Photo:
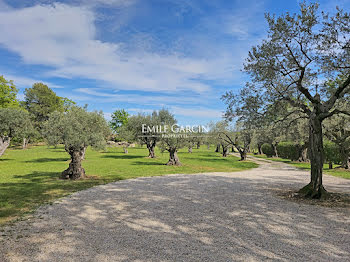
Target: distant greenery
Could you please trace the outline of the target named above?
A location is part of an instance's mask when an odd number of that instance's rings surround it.
[[[19,103],[17,99],[17,96],[18,90],[14,84],[12,80],[7,80],[2,76],[0,74],[0,108],[17,107],[19,107]]]
[[[255,157],[262,158],[274,161],[288,163],[286,164],[290,164],[301,169],[310,170],[310,163],[304,162],[295,162],[288,159],[278,158],[272,158],[268,157],[265,155],[254,155]],[[339,165],[335,165],[333,166],[334,168],[333,169],[329,169],[329,165],[328,164],[324,164],[323,168],[324,168],[325,173],[334,176],[341,177],[346,179],[350,179],[350,171],[346,171],[345,169],[338,169]]]
[[[11,221],[25,213],[32,211],[40,205],[54,200],[65,195],[97,185],[119,180],[145,176],[155,176],[167,174],[181,173],[185,174],[207,172],[233,172],[257,167],[257,164],[248,161],[240,162],[234,155],[223,159],[219,153],[213,153],[214,149],[207,150],[206,146],[199,149],[194,149],[192,154],[187,153],[185,149],[179,151],[179,156],[182,160],[182,166],[165,166],[169,156],[167,152],[163,154],[156,147],[157,159],[147,158],[148,152],[146,147],[130,148],[129,154],[124,154],[122,148],[109,148],[105,151],[96,152],[89,148],[86,153],[86,159],[83,164],[89,179],[70,181],[59,179],[59,175],[68,165],[70,158],[61,145],[57,148],[42,146],[38,146],[23,150],[11,148],[0,159],[0,224]]]

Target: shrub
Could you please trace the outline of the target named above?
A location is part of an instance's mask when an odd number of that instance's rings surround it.
[[[271,145],[269,144],[263,144],[262,147],[262,152],[268,157],[273,157],[274,155],[274,151]]]
[[[285,159],[290,159],[291,161],[295,161],[299,159],[299,153],[301,146],[301,145],[293,143],[294,142],[282,142],[278,144],[277,148],[278,156]]]

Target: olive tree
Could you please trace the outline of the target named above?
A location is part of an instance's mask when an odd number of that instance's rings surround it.
[[[244,66],[244,70],[250,75],[253,84],[243,89],[253,88],[259,96],[263,97],[262,103],[267,106],[278,101],[283,101],[289,103],[290,114],[301,114],[308,119],[309,139],[309,153],[311,164],[311,182],[299,191],[307,197],[316,198],[327,197],[327,192],[323,186],[322,178],[324,158],[323,145],[323,133],[322,122],[327,118],[337,114],[350,114],[337,107],[337,101],[350,92],[350,15],[339,8],[334,16],[318,12],[318,4],[310,4],[302,3],[299,14],[292,15],[287,13],[280,16],[266,15],[269,28],[267,38],[259,45],[253,47]],[[326,87],[325,81],[340,79],[331,93]]]
[[[10,145],[11,139],[16,138],[22,139],[28,135],[29,133],[33,132],[33,126],[28,113],[26,111],[14,108],[0,108],[0,156],[4,154],[5,151],[8,147]]]
[[[85,108],[75,107],[66,112],[54,112],[49,115],[49,119],[44,123],[42,131],[43,135],[46,139],[49,145],[56,145],[59,143],[63,143],[66,151],[70,156],[71,160],[68,169],[62,172],[61,178],[66,179],[79,179],[85,177],[85,171],[81,164],[84,157],[85,151],[88,146],[91,146],[96,149],[104,148],[106,141],[106,137],[110,134],[110,130],[106,121],[103,116],[102,112],[88,112]]]
[[[177,121],[174,116],[170,113],[166,114],[163,111],[163,125],[165,128],[159,133],[157,135],[160,141],[159,146],[162,151],[169,151],[169,159],[166,165],[171,165],[180,166],[181,163],[177,154],[178,150],[183,147],[188,143],[190,133],[189,135],[184,132],[180,129],[182,128],[177,125]]]
[[[159,147],[160,146],[161,150],[170,152],[169,153],[169,159],[166,165],[171,165],[178,166],[182,165],[179,158],[177,154],[178,150],[185,146],[187,142],[188,137],[184,134],[180,134],[175,132],[170,131],[165,134],[162,134],[162,138],[161,136]]]
[[[229,125],[227,121],[218,121],[218,122],[210,124],[210,130],[209,135],[214,143],[217,145],[216,152],[219,152],[221,147],[222,151],[221,152],[223,157],[225,157],[228,155],[229,147],[232,143],[225,137],[228,136],[230,132],[231,133],[229,129]]]
[[[121,135],[142,143],[142,144],[146,144],[149,153],[148,157],[152,158],[156,158],[155,152],[155,148],[157,144],[160,140],[159,131],[158,129],[162,126],[169,125],[169,123],[175,123],[176,121],[173,115],[166,109],[162,109],[158,111],[154,111],[150,114],[139,114],[129,117],[127,122],[120,130]]]

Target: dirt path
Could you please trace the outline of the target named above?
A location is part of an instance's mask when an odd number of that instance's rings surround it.
[[[350,210],[342,208],[332,208],[302,204],[285,200],[275,195],[271,188],[298,189],[309,181],[308,173],[282,163],[257,159],[253,159],[261,164],[259,168],[243,172],[184,175],[172,175],[157,177],[132,179],[96,187],[74,194],[51,205],[40,208],[30,220],[19,222],[14,226],[5,230],[0,238],[0,261],[152,261],[267,261],[350,261]],[[350,192],[350,181],[325,175],[324,183],[329,191]]]

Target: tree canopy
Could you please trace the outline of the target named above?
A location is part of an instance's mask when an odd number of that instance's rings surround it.
[[[61,97],[57,96],[55,92],[46,85],[42,83],[36,83],[30,88],[26,88],[24,94],[24,100],[23,104],[25,109],[34,117],[34,119],[39,127],[44,121],[48,120],[50,113],[57,111],[62,113],[64,110],[64,102]]]
[[[119,133],[119,130],[121,127],[126,125],[130,116],[130,115],[126,110],[122,109],[121,109],[113,112],[111,118],[113,119],[110,121],[110,125],[112,129],[114,132]]]
[[[49,115],[49,119],[44,123],[42,132],[49,145],[56,145],[59,143],[65,144],[65,150],[71,155],[71,162],[69,168],[62,173],[62,177],[65,178],[77,179],[85,176],[85,171],[81,166],[81,161],[84,156],[86,148],[90,146],[99,150],[105,146],[106,138],[110,133],[110,130],[106,121],[103,116],[102,112],[88,112],[85,108],[75,107],[70,108],[72,109],[67,112],[54,112]]]
[[[28,134],[33,132],[33,126],[29,116],[28,112],[17,108],[0,108],[0,156],[2,155],[10,144],[11,139],[16,138],[25,138]]]
[[[7,80],[2,76],[0,76],[0,108],[17,107],[19,106],[19,103],[17,99],[17,95],[18,91],[12,80]]]
[[[335,15],[318,12],[318,4],[311,4],[301,3],[300,8],[300,13],[294,15],[287,13],[277,17],[269,14],[266,17],[269,27],[267,38],[259,45],[253,47],[244,66],[244,70],[249,74],[251,80],[241,92],[247,101],[254,99],[258,102],[254,112],[260,114],[272,107],[282,103],[287,103],[285,115],[303,117],[309,120],[309,152],[311,163],[311,182],[299,192],[314,198],[320,198],[327,195],[322,183],[322,172],[324,159],[323,146],[323,137],[322,124],[323,120],[336,114],[350,114],[338,107],[338,101],[350,93],[350,14],[338,9]],[[334,85],[332,89],[326,84],[330,81],[334,81]]]

